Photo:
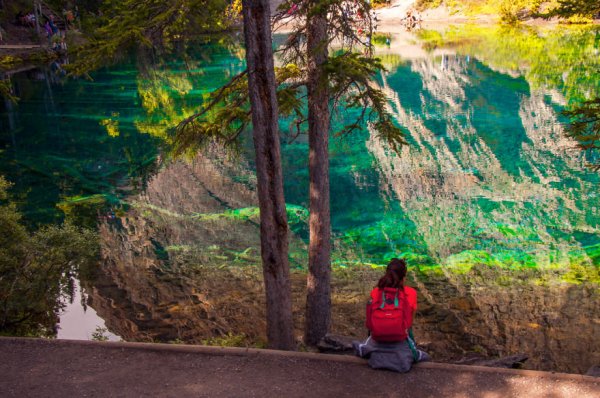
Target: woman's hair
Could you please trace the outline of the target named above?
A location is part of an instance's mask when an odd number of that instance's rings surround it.
[[[378,281],[377,288],[382,289],[388,287],[403,289],[403,280],[407,273],[407,267],[406,263],[404,259],[393,258],[389,263],[386,269],[386,274]]]

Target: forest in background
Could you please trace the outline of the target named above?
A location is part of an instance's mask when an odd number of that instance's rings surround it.
[[[600,3],[592,0],[474,0],[416,0],[416,8],[421,11],[442,6],[448,7],[451,14],[460,13],[468,16],[487,15],[498,15],[502,23],[513,23],[532,18],[558,18],[569,23],[588,23],[600,17]]]

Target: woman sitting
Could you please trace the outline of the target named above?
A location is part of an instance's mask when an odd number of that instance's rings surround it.
[[[413,363],[430,359],[428,354],[416,348],[411,328],[417,307],[417,294],[414,288],[405,286],[407,270],[406,262],[402,259],[393,258],[388,265],[385,275],[380,279],[376,287],[372,290],[367,307],[366,322],[370,335],[364,343],[355,342],[354,347],[357,355],[369,359],[369,365],[373,368],[378,368],[394,370],[400,372],[406,372],[410,370]]]

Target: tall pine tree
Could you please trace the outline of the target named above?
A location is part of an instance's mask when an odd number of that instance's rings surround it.
[[[248,70],[248,89],[251,108],[256,164],[257,184],[260,213],[260,229],[261,251],[266,298],[268,343],[271,348],[290,350],[294,349],[293,324],[288,259],[288,226],[283,187],[278,121],[279,116],[277,100],[271,36],[269,0],[243,0],[244,32]]]

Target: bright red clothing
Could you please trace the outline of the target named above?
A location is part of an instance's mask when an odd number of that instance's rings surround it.
[[[414,312],[417,310],[417,293],[415,289],[408,286],[404,286],[404,289],[400,290],[399,297],[401,303],[406,302],[411,309],[410,314],[410,319],[406,321],[408,321],[408,329],[412,326]],[[381,290],[376,286],[370,293],[371,300],[375,301],[381,298]]]

